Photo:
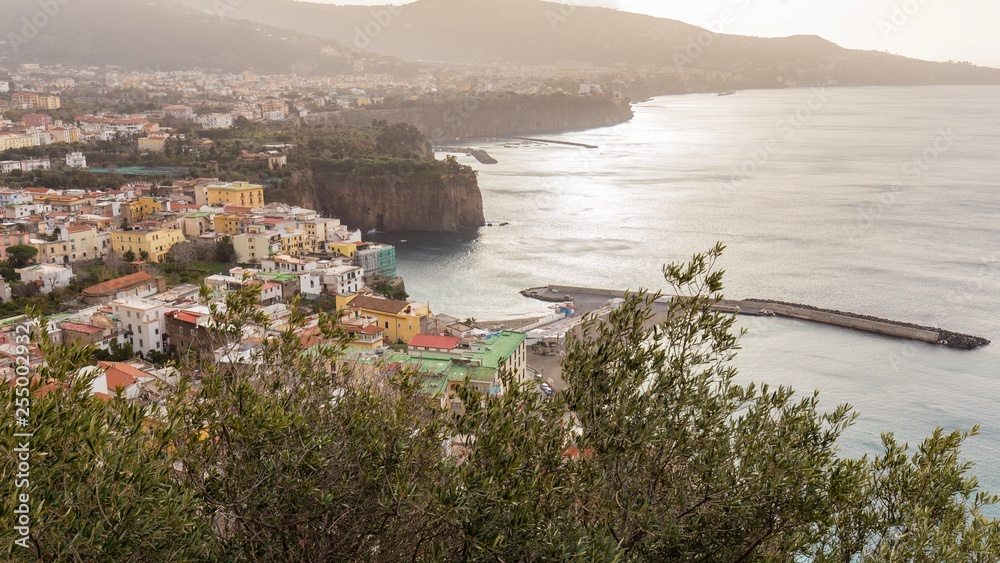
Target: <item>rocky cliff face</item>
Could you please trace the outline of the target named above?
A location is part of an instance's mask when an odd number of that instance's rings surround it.
[[[307,118],[308,122],[360,126],[369,125],[375,120],[384,120],[390,123],[411,123],[432,141],[439,141],[460,138],[504,137],[575,130],[582,130],[615,125],[630,120],[634,115],[629,102],[600,96],[595,97],[558,95],[548,96],[512,96],[485,98],[468,98],[437,102],[419,106],[388,109],[347,110],[314,114]]]
[[[363,230],[445,232],[454,232],[462,228],[484,225],[483,202],[475,173],[464,167],[443,172],[404,168],[391,172],[373,173],[316,168],[307,175],[270,194],[276,200],[306,206],[317,210],[325,215],[339,217],[343,223]]]

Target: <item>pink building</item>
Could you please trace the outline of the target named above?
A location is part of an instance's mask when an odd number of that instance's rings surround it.
[[[27,233],[14,232],[16,233],[4,233],[0,234],[0,261],[6,261],[8,257],[6,250],[9,246],[24,245],[29,245],[30,235]]]
[[[23,116],[22,120],[25,125],[29,127],[39,127],[43,128],[53,125],[53,120],[51,116],[45,114],[31,113]]]

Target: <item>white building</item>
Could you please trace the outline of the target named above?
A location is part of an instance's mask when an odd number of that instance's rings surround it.
[[[343,225],[339,225],[327,229],[326,242],[341,243],[345,243],[362,242],[362,233],[359,229],[352,230]]]
[[[140,369],[131,362],[102,362],[95,366],[86,366],[79,371],[80,375],[93,377],[91,384],[91,394],[106,398],[117,395],[130,400],[138,399],[144,385],[156,381],[157,377],[153,374]]]
[[[9,92],[10,88],[9,82],[5,81],[0,81],[0,93],[4,93]]]
[[[171,105],[163,108],[164,114],[173,118],[185,120],[193,120],[195,117],[194,110],[190,106],[180,105]]]
[[[5,188],[0,188],[0,207],[5,207],[8,205],[12,205],[28,203],[32,203],[33,201],[32,195],[22,190],[16,190]]]
[[[28,159],[30,160],[14,161],[4,161],[0,162],[0,172],[4,173],[8,173],[14,170],[30,171],[37,170],[51,170],[51,161],[48,159]]]
[[[66,287],[71,284],[74,277],[72,267],[49,264],[38,264],[16,269],[15,271],[20,277],[21,281],[25,283],[35,283],[39,286],[42,293],[49,293],[58,288]]]
[[[0,278],[0,302],[8,302],[12,300],[12,294],[10,286],[6,281]]]
[[[316,270],[319,263],[315,260],[308,260],[292,257],[284,254],[280,254],[260,261],[262,271],[271,272],[277,272],[295,275]]]
[[[304,273],[299,278],[301,294],[308,298],[315,298],[321,295],[342,295],[350,293],[356,293],[364,287],[364,270],[360,267],[348,265],[337,265]]]
[[[212,113],[199,116],[194,120],[204,129],[227,129],[233,127],[233,118],[231,114],[219,113]]]
[[[163,352],[164,316],[168,309],[163,302],[131,297],[115,300],[110,303],[113,312],[126,331],[126,339],[132,346],[134,351],[145,355],[152,351]]]
[[[87,168],[87,164],[85,155],[80,152],[73,152],[66,155],[66,166],[73,168],[79,168],[83,169]]]
[[[143,132],[150,122],[146,119],[142,118],[119,118],[111,120],[107,125],[107,129],[116,133],[133,134],[137,134]]]
[[[11,203],[3,207],[3,215],[4,219],[10,219],[14,220],[23,219],[30,217],[36,213],[40,206],[32,203],[21,203],[15,204]]]
[[[271,110],[262,112],[262,116],[263,120],[270,121],[279,121],[285,119],[285,113],[280,110]]]

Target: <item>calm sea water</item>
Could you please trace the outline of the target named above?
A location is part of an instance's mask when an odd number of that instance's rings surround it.
[[[724,241],[727,296],[780,299],[947,328],[990,338],[997,344],[974,352],[962,352],[788,320],[740,320],[749,329],[738,362],[743,378],[774,384],[788,384],[805,393],[818,388],[827,407],[850,402],[863,416],[842,443],[847,456],[878,451],[881,432],[890,430],[913,444],[935,428],[966,429],[980,423],[982,434],[964,448],[986,488],[1000,492],[1000,115],[998,86],[753,91],[726,97],[695,95],[658,98],[635,106],[635,120],[615,127],[546,137],[598,145],[598,150],[554,145],[525,146],[516,141],[479,141],[501,163],[487,167],[461,155],[460,160],[478,169],[488,221],[511,223],[457,236],[397,235],[382,237],[398,246],[399,269],[413,298],[429,301],[434,311],[489,320],[547,312],[544,305],[520,297],[519,289],[552,283],[614,288],[662,288],[661,266]]]

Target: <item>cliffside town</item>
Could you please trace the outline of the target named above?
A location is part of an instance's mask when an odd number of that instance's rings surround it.
[[[0,281],[0,300],[19,308],[45,303],[56,308],[44,319],[50,339],[63,344],[85,344],[96,349],[92,393],[103,398],[118,395],[135,400],[154,400],[173,371],[161,368],[167,362],[249,363],[264,341],[279,332],[296,313],[308,315],[302,338],[320,343],[320,315],[324,310],[338,314],[339,339],[348,345],[350,360],[366,367],[390,352],[395,363],[455,362],[427,394],[447,407],[450,400],[446,382],[465,381],[459,367],[477,361],[474,382],[488,391],[501,384],[500,371],[508,364],[524,372],[524,334],[483,332],[447,316],[434,316],[427,305],[406,300],[397,274],[395,248],[363,240],[361,231],[307,208],[267,202],[263,185],[204,178],[161,186],[139,182],[106,192],[60,191],[43,188],[0,189],[6,215],[0,236],[0,258],[6,261],[4,277],[14,273],[18,278]],[[236,349],[221,345],[218,315],[234,291],[252,296],[262,316],[258,324],[245,325],[243,343]],[[17,314],[0,322],[0,375],[9,376],[14,368],[14,330],[26,317]],[[176,274],[193,272],[207,258],[214,273],[177,278]]]

